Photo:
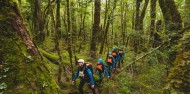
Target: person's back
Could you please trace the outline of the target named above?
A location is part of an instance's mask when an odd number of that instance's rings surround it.
[[[119,54],[116,48],[114,47],[113,47],[112,51],[112,55],[115,59],[117,64],[118,57],[119,59]]]
[[[112,69],[114,69],[115,72],[116,67],[116,63],[115,59],[112,55],[112,52],[108,52],[108,53],[107,57],[106,62],[108,66],[107,68],[109,76],[111,76]]]
[[[119,55],[118,61],[119,60],[118,66],[120,67],[120,63],[123,64],[124,57],[125,53],[123,46],[121,45],[118,51]]]
[[[102,87],[102,83],[104,76],[105,72],[107,74],[105,75],[109,78],[108,70],[103,63],[103,60],[100,58],[97,63],[95,71],[95,74],[98,70],[98,73],[99,79],[96,80],[96,85],[99,92],[100,94]]]

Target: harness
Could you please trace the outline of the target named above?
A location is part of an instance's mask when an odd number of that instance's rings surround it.
[[[82,79],[89,80],[90,79],[88,74],[87,71],[87,67],[85,62],[81,70],[80,66],[78,69],[79,73],[79,77]]]

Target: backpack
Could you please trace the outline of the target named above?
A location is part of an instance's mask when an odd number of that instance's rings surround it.
[[[113,64],[112,63],[112,59],[110,58],[108,58],[107,63]]]
[[[115,57],[116,55],[117,57],[116,52],[112,52],[112,56]]]
[[[103,70],[102,65],[100,64],[96,66],[97,69],[101,71]]]
[[[123,54],[123,50],[119,50],[119,54],[123,55],[121,54]]]
[[[91,63],[84,63],[84,67],[81,71],[78,66],[79,76],[80,77],[85,77],[85,71],[84,73],[85,69],[89,68],[91,70],[92,76],[93,74],[93,68]]]
[[[98,64],[96,67],[101,73],[104,72],[105,68],[105,65],[103,64]]]
[[[85,63],[85,66],[91,70],[92,75],[93,75],[93,71],[94,73],[92,63]]]

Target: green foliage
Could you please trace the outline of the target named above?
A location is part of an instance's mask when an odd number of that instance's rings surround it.
[[[6,83],[1,83],[0,86],[0,91],[2,91],[2,90],[7,88],[7,87]]]

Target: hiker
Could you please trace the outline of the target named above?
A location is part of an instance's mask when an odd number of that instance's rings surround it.
[[[95,94],[94,83],[93,75],[93,71],[90,69],[92,69],[92,65],[88,63],[85,63],[83,59],[79,59],[78,62],[79,66],[77,71],[72,82],[72,84],[74,84],[76,79],[79,77],[80,79],[79,90],[80,94],[84,94],[83,89],[84,84],[87,83],[88,87],[92,90],[93,94]]]
[[[98,71],[99,75],[99,79],[95,80],[97,88],[100,94],[101,94],[103,84],[102,83],[103,78],[105,73],[106,73],[106,75],[108,78],[108,80],[110,76],[109,76],[107,67],[103,64],[103,62],[102,58],[99,58],[96,66],[95,73]]]
[[[112,55],[115,60],[115,65],[114,65],[116,69],[116,65],[119,59],[119,54],[116,48],[114,46],[112,50]]]
[[[108,73],[110,77],[111,75],[112,70],[113,68],[115,72],[116,67],[116,63],[114,57],[112,56],[112,52],[108,52],[108,55],[106,60],[108,67]]]
[[[124,65],[123,64],[123,62],[125,53],[123,45],[120,45],[120,48],[118,50],[119,55],[118,62],[118,66],[120,69],[120,64]]]
[[[103,64],[103,61],[101,57],[100,59],[98,59],[97,65],[95,70],[95,74],[98,70],[99,74],[99,82],[101,83],[105,73],[107,74],[105,75],[109,78],[111,76],[109,76],[107,67]]]

